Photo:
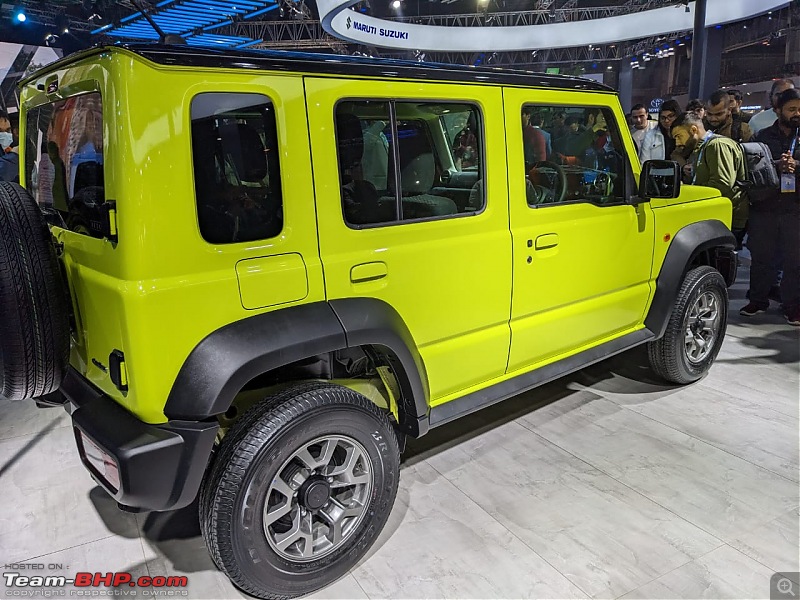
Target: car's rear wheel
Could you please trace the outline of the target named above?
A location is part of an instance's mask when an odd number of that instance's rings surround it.
[[[50,233],[39,208],[25,189],[16,184],[4,182],[0,184],[0,396],[14,401],[43,396],[57,390],[63,378],[68,361],[69,345],[68,295],[62,279]]]
[[[664,336],[648,345],[648,354],[651,367],[658,375],[670,382],[684,384],[698,380],[707,372],[715,359],[723,342],[727,326],[728,296],[726,284],[721,274],[710,266],[702,266],[691,270],[685,276]]]
[[[386,522],[397,492],[400,457],[396,435],[386,415],[366,398],[344,387],[321,383],[298,385],[262,402],[245,414],[224,438],[201,493],[200,511],[201,527],[214,561],[240,589],[261,598],[286,598],[307,594],[327,585],[348,572],[372,545]]]

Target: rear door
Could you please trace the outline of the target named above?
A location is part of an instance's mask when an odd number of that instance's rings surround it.
[[[440,84],[307,78],[305,83],[311,139],[321,255],[328,299],[367,297],[382,299],[395,309],[408,326],[425,364],[433,404],[448,400],[459,391],[505,373],[510,340],[511,242],[508,224],[502,97],[498,88]]]

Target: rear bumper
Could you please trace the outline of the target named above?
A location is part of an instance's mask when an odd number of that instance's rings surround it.
[[[196,496],[211,453],[219,425],[215,422],[174,421],[157,425],[144,423],[92,385],[71,367],[60,389],[66,398],[81,459],[94,478],[117,502],[128,507],[159,511],[180,508],[191,503]],[[86,446],[96,446],[116,463],[118,482],[114,482],[98,469],[96,460],[92,463],[87,457]]]

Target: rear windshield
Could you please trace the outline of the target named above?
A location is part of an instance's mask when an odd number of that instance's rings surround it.
[[[34,108],[27,111],[26,134],[25,185],[40,205],[55,218],[49,220],[74,231],[95,237],[103,237],[103,219],[100,206],[105,202],[103,164],[103,136],[102,101],[99,93],[88,93]]]

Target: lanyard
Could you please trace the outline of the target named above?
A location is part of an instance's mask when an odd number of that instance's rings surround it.
[[[694,185],[696,181],[698,167],[700,163],[707,144],[710,139],[714,136],[713,132],[708,131],[702,140],[698,156],[693,172],[692,183]]]
[[[799,135],[800,137],[800,129],[799,127],[796,131],[795,135],[793,138],[792,143],[790,147],[789,153],[792,158],[794,157],[794,153],[798,137]]]

